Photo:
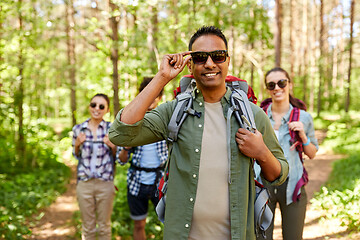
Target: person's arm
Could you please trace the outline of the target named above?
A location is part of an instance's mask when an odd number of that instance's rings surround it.
[[[271,152],[265,144],[263,140],[262,134],[257,130],[253,133],[249,131],[242,128],[239,128],[236,134],[236,141],[241,152],[248,157],[256,159],[261,168],[262,173],[266,180],[270,182],[274,181],[280,176],[281,172],[281,165],[280,163]]]
[[[106,134],[103,139],[103,142],[111,149],[112,155],[115,159],[117,151],[117,146],[112,143],[109,139],[108,134]]]
[[[305,154],[306,155],[311,159],[313,159],[315,157],[317,150],[316,146],[312,143],[310,141],[309,145],[305,146],[304,144],[303,146],[303,150]],[[303,143],[307,143],[307,141],[303,141]]]
[[[303,146],[303,150],[305,154],[306,155],[311,159],[313,159],[315,157],[317,150],[316,146],[312,143],[311,144],[310,139],[306,134],[304,130],[304,126],[302,122],[298,121],[296,121],[288,123],[289,129],[291,129],[293,131],[297,131],[299,132],[299,136],[301,139]]]
[[[166,84],[177,76],[184,68],[188,62],[191,56],[187,56],[191,53],[189,51],[181,53],[165,55],[161,61],[160,68],[158,72],[152,80],[124,109],[121,115],[121,122],[128,124],[133,124],[141,120],[145,115],[149,107],[158,96],[161,90]]]
[[[118,156],[122,164],[124,164],[128,162],[129,156],[129,152],[131,149],[131,147],[122,147],[122,149],[119,154]]]

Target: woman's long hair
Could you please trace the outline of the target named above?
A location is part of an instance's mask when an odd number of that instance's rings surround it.
[[[306,104],[301,100],[294,97],[289,93],[289,101],[292,106],[293,104],[293,106],[306,111],[307,109]],[[268,71],[265,75],[265,85],[266,83],[266,79],[269,74],[273,72],[280,72],[284,73],[287,78],[290,84],[291,80],[292,81],[287,71],[286,71],[280,67],[276,67]]]

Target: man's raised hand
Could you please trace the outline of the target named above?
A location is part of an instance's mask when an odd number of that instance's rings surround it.
[[[192,56],[188,55],[192,52],[191,51],[187,51],[185,52],[173,54],[168,54],[164,56],[162,60],[160,65],[159,74],[166,79],[171,80],[175,78],[179,73],[183,71],[184,67],[186,66]]]

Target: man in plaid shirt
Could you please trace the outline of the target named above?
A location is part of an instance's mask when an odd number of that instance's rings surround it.
[[[165,140],[146,145],[131,148],[123,147],[119,155],[122,164],[126,164],[132,153],[131,164],[129,168],[127,176],[128,192],[127,194],[128,198],[128,202],[131,214],[130,215],[134,222],[133,240],[145,240],[146,238],[145,228],[149,199],[156,206],[158,202],[158,197],[154,196],[157,190],[157,185],[163,174],[163,168],[167,159],[168,155],[167,145]],[[158,97],[154,100],[153,104],[149,107],[149,111],[156,107],[162,96],[162,90]],[[153,79],[151,78],[145,78],[140,86],[139,92]]]

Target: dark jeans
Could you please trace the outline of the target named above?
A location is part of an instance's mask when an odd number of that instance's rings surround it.
[[[290,205],[286,205],[286,189],[288,182],[288,180],[280,186],[274,187],[267,187],[270,193],[270,199],[269,206],[273,212],[275,217],[275,212],[276,204],[279,203],[281,213],[282,223],[282,230],[283,240],[301,240],[304,226],[305,217],[307,201],[307,196],[304,187],[301,188],[301,195],[300,199],[296,202],[292,202]],[[272,223],[266,232],[266,240],[272,240],[273,238],[274,222],[274,218]],[[256,240],[265,240],[262,236],[258,236]]]

